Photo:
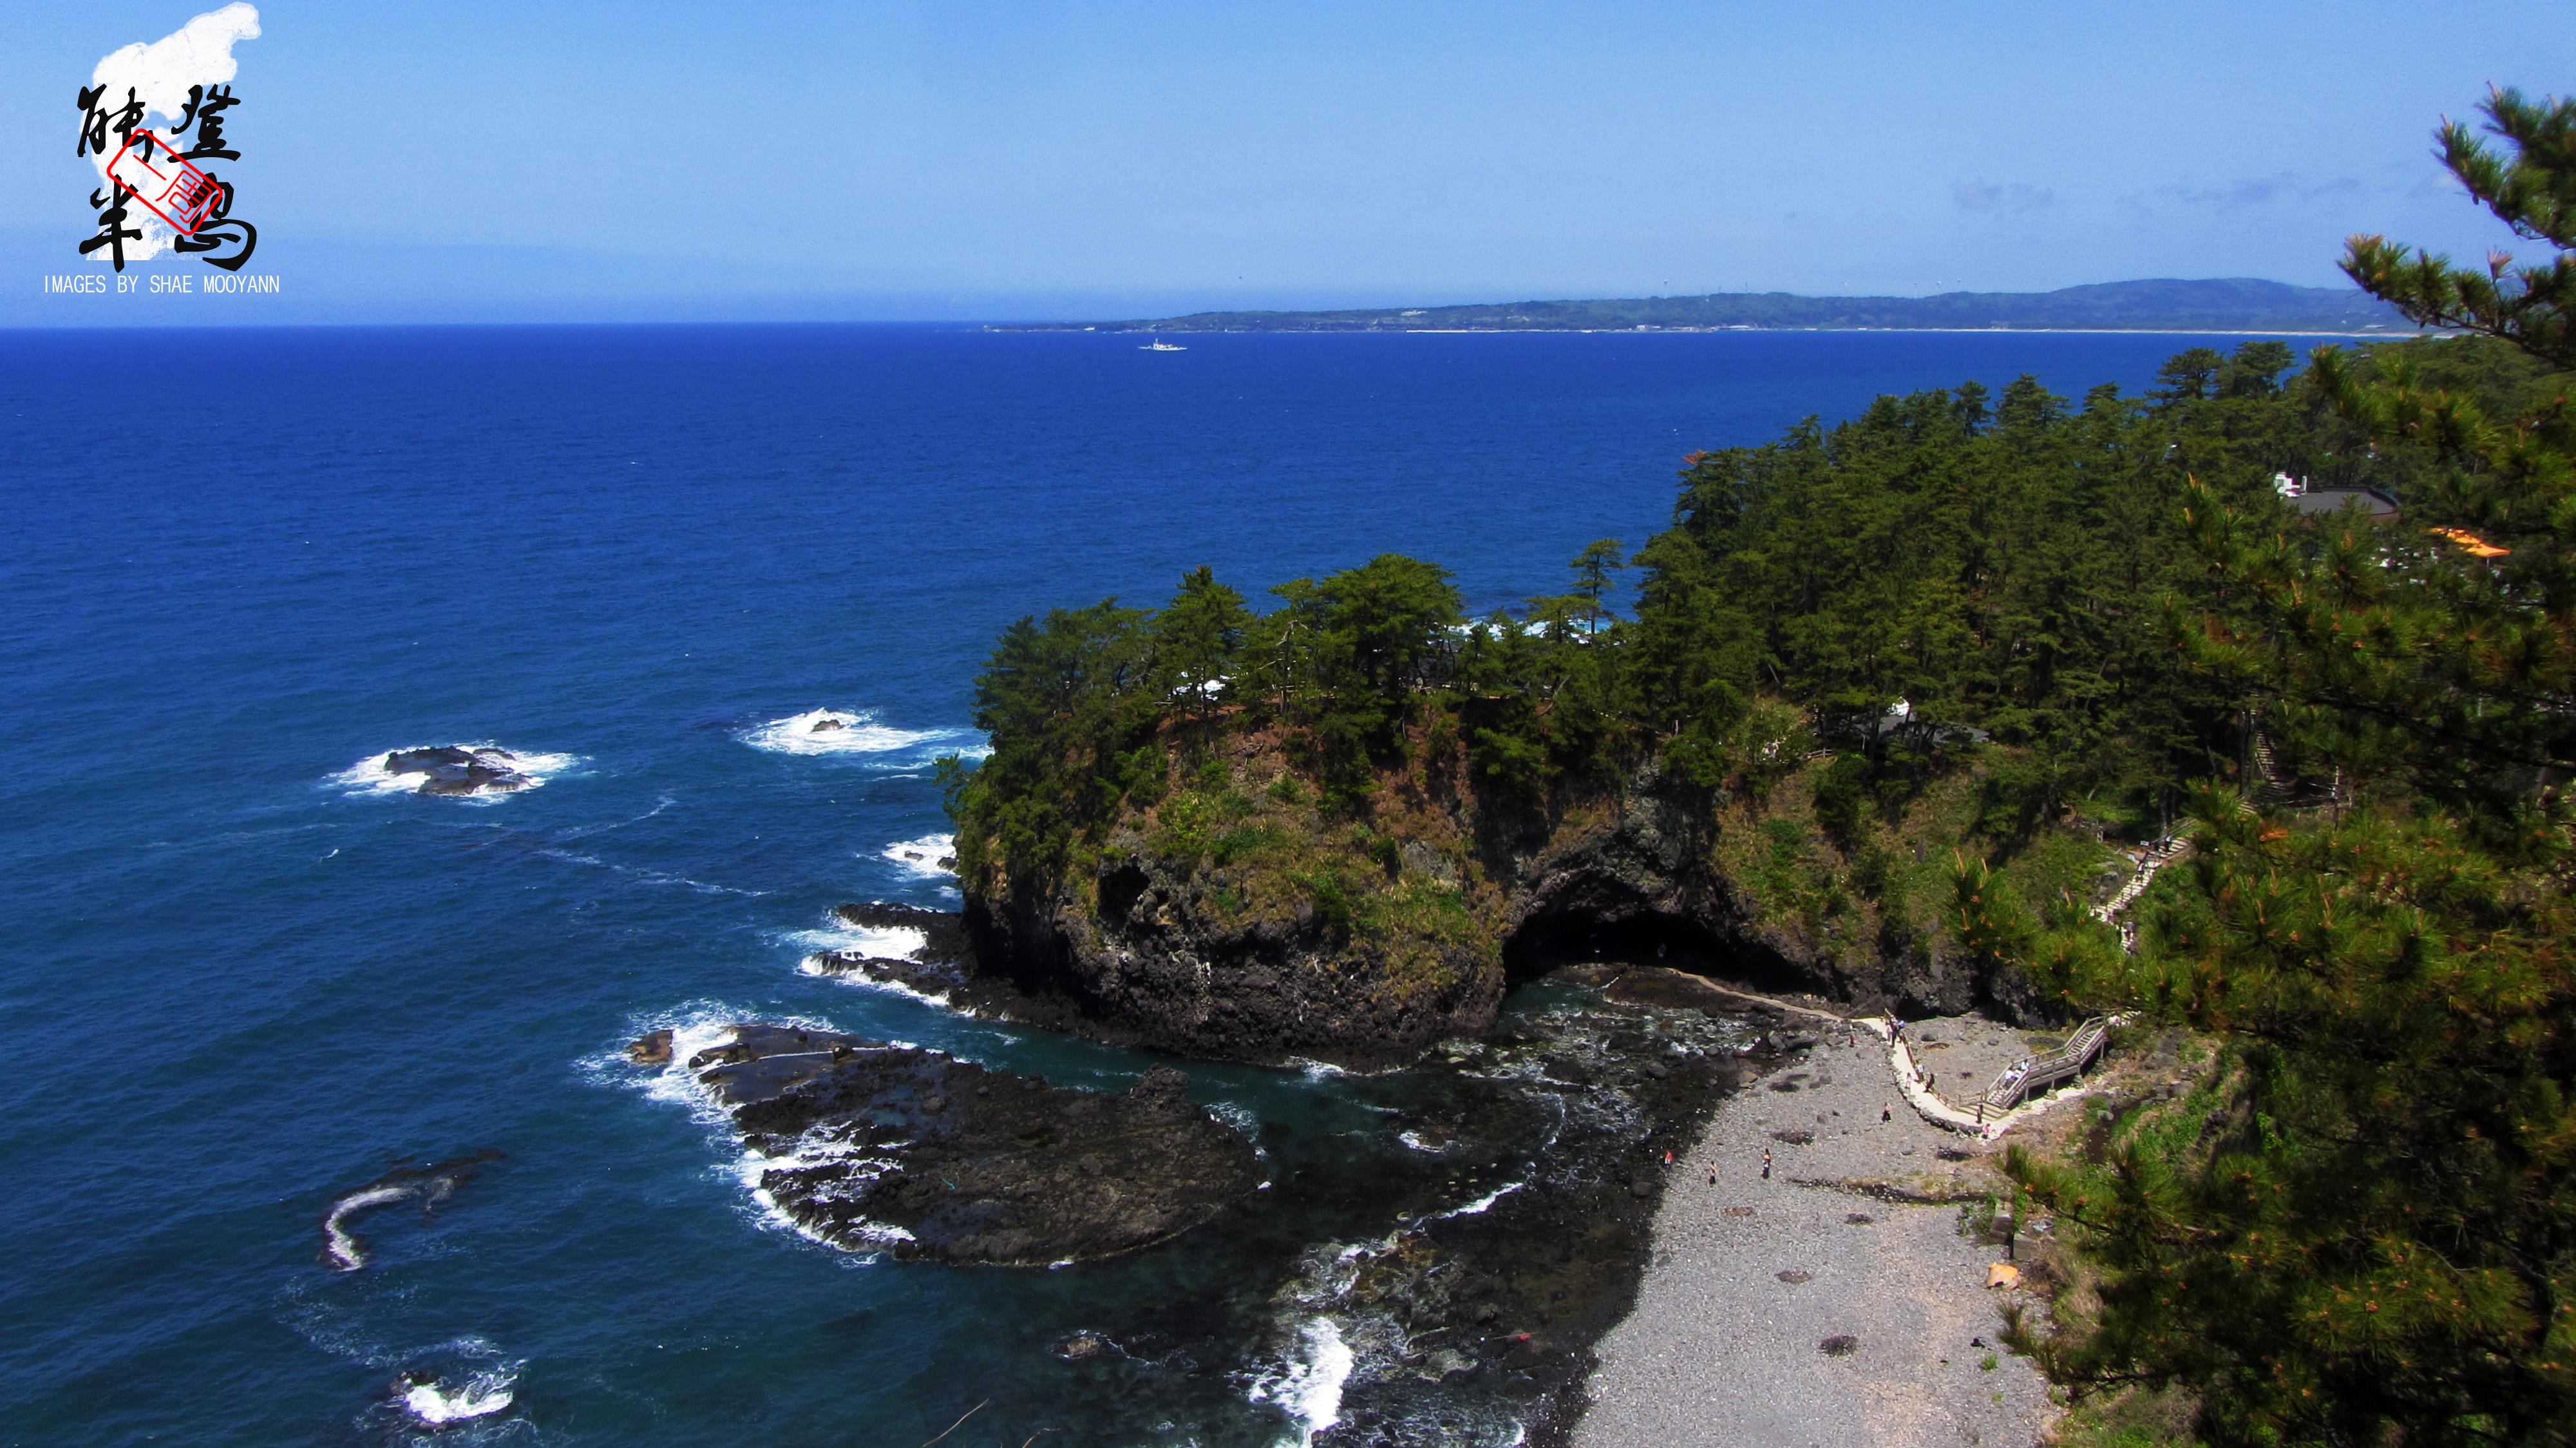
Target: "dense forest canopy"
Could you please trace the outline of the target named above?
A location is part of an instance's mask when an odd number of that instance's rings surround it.
[[[2452,174],[2547,260],[2469,269],[2371,237],[2353,241],[2347,273],[2416,321],[2467,335],[2295,354],[2275,341],[2175,355],[2147,396],[2055,397],[2032,379],[1883,398],[1855,418],[1685,460],[1672,525],[1628,556],[1608,539],[1576,558],[1563,591],[1472,621],[1442,568],[1400,555],[1273,587],[1262,611],[1202,568],[1159,613],[1105,603],[1015,623],[977,686],[991,758],[947,773],[965,873],[1057,874],[1097,854],[1105,828],[1233,731],[1274,730],[1290,741],[1328,809],[1365,821],[1376,779],[1418,750],[1454,755],[1485,790],[1533,809],[1648,772],[1719,807],[1800,775],[1823,833],[1864,856],[1872,826],[1937,777],[1977,776],[1984,810],[1963,842],[1949,927],[1970,950],[2037,979],[2070,1009],[2122,1008],[2208,1033],[2220,1064],[2178,1109],[2103,1129],[2093,1160],[2010,1163],[2099,1273],[2050,1333],[2014,1337],[2079,1393],[2181,1389],[2205,1440],[2226,1443],[2564,1443],[2576,1438],[2576,990],[2568,884],[2576,848],[2563,787],[2576,763],[2576,105],[2501,92],[2488,102],[2490,140],[2459,124],[2438,133]],[[2135,951],[2083,910],[2014,900],[1993,863],[2078,819],[2142,840],[2187,831],[2199,853],[2157,883]],[[2377,490],[2400,505],[2394,520],[2287,499],[2283,486]]]
[[[2191,782],[2233,768],[2242,702],[2193,673],[2172,640],[2170,609],[2215,587],[2189,545],[2181,500],[2193,483],[2290,528],[2277,478],[2341,485],[2360,475],[2357,440],[2280,342],[2178,354],[2143,399],[2098,387],[2078,405],[2022,377],[1993,395],[1979,384],[1884,399],[1833,427],[1810,418],[1773,444],[1691,455],[1681,476],[1674,525],[1625,558],[1616,539],[1597,542],[1571,563],[1564,591],[1472,621],[1443,568],[1392,554],[1325,577],[1277,583],[1265,612],[1200,568],[1158,613],[1104,603],[1013,624],[978,685],[978,718],[995,750],[979,771],[956,779],[966,847],[1024,864],[1059,864],[1113,814],[1120,799],[1216,731],[1284,723],[1296,731],[1318,780],[1347,809],[1363,812],[1372,767],[1428,738],[1461,747],[1490,786],[1538,799],[1562,780],[1613,777],[1649,760],[1711,791],[1758,786],[1821,745],[1848,745],[1876,771],[1915,772],[1983,737],[2014,748],[2019,809],[2034,820],[2072,796],[2112,797],[2151,820]],[[1624,573],[1634,576],[1632,608],[1617,614]],[[1911,727],[1878,728],[1901,702]]]

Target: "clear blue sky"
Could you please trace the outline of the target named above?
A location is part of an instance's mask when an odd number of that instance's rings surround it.
[[[2027,290],[2126,277],[2250,275],[2328,285],[2344,234],[2375,230],[2473,255],[2499,242],[2428,159],[2436,117],[2470,112],[2490,80],[2560,93],[2576,86],[2576,27],[2559,4],[1484,4],[640,4],[263,2],[263,36],[238,46],[235,183],[290,304],[359,318],[517,308],[568,315],[1112,316],[1198,305],[1313,305],[1777,289],[1813,293]],[[166,35],[218,0],[8,1],[0,97],[0,322],[64,322],[70,314],[35,297],[40,272],[70,270],[93,177],[73,153],[73,92],[109,49]]]

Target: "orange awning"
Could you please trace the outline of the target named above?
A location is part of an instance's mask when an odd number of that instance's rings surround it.
[[[2453,543],[2472,556],[2482,558],[2508,557],[2510,550],[2493,545],[2465,530],[2460,529],[2435,527],[2428,531]]]

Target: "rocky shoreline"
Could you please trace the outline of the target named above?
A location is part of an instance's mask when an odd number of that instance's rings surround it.
[[[1272,1337],[1262,1352],[1292,1360],[1312,1348],[1288,1334],[1327,1332],[1352,1361],[1329,1442],[1389,1445],[1488,1441],[1476,1422],[1540,1445],[1571,1443],[1603,1337],[1629,1316],[1655,1251],[1654,1216],[1711,1113],[1749,1085],[1797,1064],[1823,1041],[1807,1022],[1752,1001],[1689,988],[1678,971],[1598,963],[1555,972],[1485,1033],[1447,1040],[1410,1068],[1340,1080],[1342,1095],[1401,1127],[1406,1150],[1354,1177],[1309,1160],[1317,1145],[1272,1122],[1253,1131],[1273,1171],[1264,1209],[1382,1226],[1332,1238],[1281,1266],[1266,1301],[1244,1305]],[[837,917],[864,930],[917,930],[925,945],[905,959],[856,951],[819,954],[808,968],[898,987],[995,1020],[1117,1038],[1059,998],[1030,994],[977,971],[955,917],[898,904],[840,906]],[[1191,1331],[1149,1315],[1092,1329],[1068,1359],[1137,1378],[1125,1391],[1148,1397],[1160,1389],[1140,1356],[1188,1340]],[[1231,1251],[1230,1234],[1267,1230],[1232,1212],[1209,1223],[1201,1250]]]
[[[1511,1421],[1531,1446],[1785,1442],[2030,1443],[2049,1414],[2044,1381],[2016,1358],[1984,1365],[1996,1323],[1982,1275],[1993,1244],[1958,1232],[1959,1203],[1983,1201],[1997,1184],[1985,1147],[1922,1122],[1895,1096],[1879,1041],[1650,962],[1604,961],[1557,968],[1488,1031],[1448,1038],[1410,1068],[1348,1081],[1349,1097],[1401,1119],[1420,1166],[1371,1183],[1314,1183],[1293,1165],[1271,1184],[1286,1198],[1345,1191],[1350,1213],[1392,1218],[1391,1228],[1294,1263],[1270,1295],[1271,1321],[1329,1330],[1353,1363],[1329,1442],[1392,1445],[1484,1439],[1425,1424]],[[924,945],[904,956],[827,951],[808,966],[931,997],[979,1016],[1136,1046],[1140,1034],[975,966],[972,938],[955,915],[879,903],[839,907],[843,922],[866,930],[917,930]],[[2038,1038],[1973,1015],[1926,1022],[1917,1036],[1962,1078]],[[1106,1326],[1067,1361],[1126,1357],[1130,1346],[1180,1340],[1173,1329],[1141,1321]],[[1252,1133],[1272,1161],[1296,1158],[1270,1128]],[[1293,1360],[1301,1344],[1275,1337],[1268,1351]],[[1763,1150],[1776,1153],[1774,1177],[1759,1175]],[[1206,1230],[1233,1231],[1220,1211]]]

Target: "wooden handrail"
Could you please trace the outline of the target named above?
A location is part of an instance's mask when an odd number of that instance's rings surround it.
[[[2112,1018],[2099,1015],[2082,1023],[2061,1048],[2042,1057],[2023,1059],[1998,1077],[1977,1100],[1978,1117],[2010,1110],[2036,1091],[2076,1076],[2098,1056],[2107,1041]]]

